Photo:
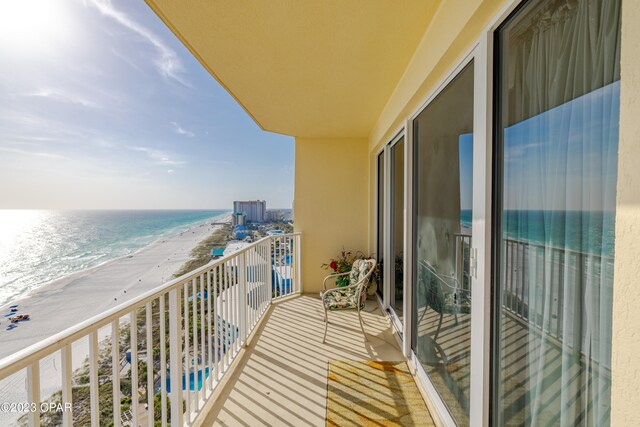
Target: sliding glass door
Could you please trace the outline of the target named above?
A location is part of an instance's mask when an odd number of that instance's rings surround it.
[[[527,2],[496,30],[495,99],[496,107],[494,205],[494,272],[493,425],[570,425],[607,426],[610,422],[612,301],[620,82],[620,0],[542,0]]]
[[[471,283],[469,274],[471,238],[471,212],[473,188],[472,173],[473,146],[474,66],[472,61],[419,113],[413,122],[413,208],[412,349],[423,369],[456,423],[462,426],[469,424],[471,342]]]
[[[405,198],[404,181],[404,135],[400,134],[388,144],[384,148],[377,157],[378,215],[377,231],[378,235],[377,245],[378,261],[382,267],[380,277],[377,290],[380,297],[390,314],[395,326],[398,331],[402,330],[404,292],[403,270],[404,232],[404,202]]]
[[[383,292],[384,250],[385,238],[384,240],[385,202],[385,152],[383,149],[377,157],[377,234],[376,257],[379,267],[380,274],[378,275],[378,279],[376,291],[382,300],[384,297]]]
[[[391,259],[393,262],[393,271],[390,272],[389,279],[390,296],[389,297],[389,305],[401,323],[403,319],[404,283],[403,265],[404,259],[403,249],[404,243],[404,150],[405,147],[404,138],[403,136],[390,146],[390,160],[391,164],[390,179],[390,219],[391,225],[390,229]],[[388,263],[390,267],[392,263]]]

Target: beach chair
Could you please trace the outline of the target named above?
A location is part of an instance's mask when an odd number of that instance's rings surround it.
[[[353,264],[350,272],[332,274],[326,277],[323,282],[323,290],[320,294],[323,303],[325,327],[323,341],[325,342],[328,324],[328,312],[333,311],[357,311],[361,329],[366,341],[367,336],[363,326],[363,321],[360,313],[365,304],[367,296],[366,289],[370,278],[375,268],[377,262],[373,259],[358,259]],[[349,275],[349,285],[327,289],[327,282],[343,275]]]
[[[470,314],[471,308],[471,291],[461,287],[456,277],[439,274],[433,266],[427,260],[420,260],[420,272],[418,280],[419,285],[423,290],[426,295],[427,306],[439,313],[439,322],[433,339],[436,340],[440,332],[444,315],[453,315],[455,320],[455,324],[458,325],[458,314]],[[420,324],[427,310],[425,309],[417,323]]]

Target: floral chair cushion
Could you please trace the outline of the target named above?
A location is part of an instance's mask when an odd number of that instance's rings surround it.
[[[357,289],[352,288],[342,289],[338,288],[329,292],[324,296],[323,301],[328,310],[350,310],[357,309],[356,297]],[[361,309],[364,305],[361,297]]]
[[[359,259],[355,261],[349,274],[349,283],[348,287],[342,288],[337,288],[321,293],[325,307],[329,310],[354,310],[358,308],[357,301],[358,293],[360,297],[360,309],[364,307],[367,295],[365,290],[367,283],[363,282],[372,267],[372,263],[363,259]],[[355,287],[359,282],[360,286]]]
[[[368,268],[369,264],[367,260],[361,259],[357,259],[359,260],[354,261],[349,277],[349,285],[354,285],[364,278],[368,272]]]
[[[442,309],[443,312],[447,313],[470,314],[471,310],[471,303],[468,294],[465,290],[460,292],[448,293],[444,295]]]
[[[432,273],[427,277],[431,280],[426,280],[426,296],[427,304],[434,310],[440,313],[453,314],[470,314],[471,308],[470,291],[463,289],[457,289],[444,286]]]

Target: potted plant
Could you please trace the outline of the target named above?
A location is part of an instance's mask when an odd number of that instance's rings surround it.
[[[363,252],[359,251],[355,252],[347,251],[343,248],[339,256],[331,259],[326,263],[322,264],[321,267],[326,270],[331,270],[335,273],[343,273],[350,272],[353,264],[358,259],[369,259],[374,256],[367,257]],[[380,273],[380,266],[377,264],[372,274],[369,278],[369,282],[367,286],[367,295],[375,295],[376,287]],[[336,286],[341,287],[349,285],[349,276],[347,275],[336,277]]]

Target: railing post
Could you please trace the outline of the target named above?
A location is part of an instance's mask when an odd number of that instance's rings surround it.
[[[27,402],[31,403],[35,406],[35,410],[29,412],[29,418],[28,423],[29,427],[35,427],[40,425],[40,408],[41,404],[40,399],[40,373],[39,369],[40,365],[40,361],[38,360],[27,366]]]
[[[99,427],[99,387],[98,364],[99,353],[98,338],[98,331],[93,331],[89,336],[89,366],[90,372],[89,376],[90,380],[90,399],[91,427]]]
[[[247,334],[247,286],[246,281],[247,277],[246,270],[246,258],[247,252],[244,252],[238,255],[238,262],[237,266],[238,270],[237,281],[238,295],[236,300],[238,305],[239,329],[240,341],[242,346],[246,346]]]
[[[182,391],[182,358],[181,317],[180,309],[181,305],[179,289],[173,288],[169,293],[169,312],[170,356],[170,380],[171,390],[170,394],[171,410],[171,426],[183,426]]]
[[[153,333],[152,303],[146,303],[146,332],[147,374],[147,415],[149,427],[154,427],[154,382],[154,378],[153,367],[154,369],[153,352],[154,348],[153,343]]]
[[[159,299],[159,303],[160,311],[159,309],[160,332],[160,364],[161,386],[161,415],[162,419],[161,426],[166,427],[167,410],[166,397],[166,375],[167,371],[166,366],[166,321],[165,316],[166,312],[165,299],[165,294],[161,294]]]
[[[302,294],[303,292],[302,286],[301,263],[301,243],[302,235],[295,235],[296,249],[296,267],[297,289],[298,293]]]
[[[135,308],[130,314],[130,343],[131,361],[130,365],[131,385],[131,409],[133,426],[138,426],[138,362],[137,317],[137,311]]]
[[[66,344],[61,350],[61,363],[62,367],[61,371],[62,375],[62,404],[64,408],[62,417],[63,427],[72,427],[72,409],[71,411],[72,403],[72,349],[71,344]]]
[[[275,246],[273,237],[269,237],[269,242],[268,261],[267,259],[268,266],[267,271],[268,269],[267,280],[267,288],[269,299],[270,304],[273,299],[273,262],[274,248]]]
[[[112,383],[113,405],[113,410],[114,426],[121,426],[121,413],[120,370],[119,347],[119,319],[117,319],[112,321]]]

